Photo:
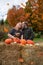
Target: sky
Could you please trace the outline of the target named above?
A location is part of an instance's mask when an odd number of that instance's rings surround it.
[[[21,5],[21,3],[24,3],[24,5],[27,0],[0,0],[0,21],[2,19],[6,19],[7,15],[6,15],[9,9],[12,8],[13,5]],[[9,3],[9,4],[8,5],[8,3]]]

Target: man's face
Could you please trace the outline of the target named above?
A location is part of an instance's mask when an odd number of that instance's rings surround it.
[[[26,23],[22,22],[22,29],[25,28],[25,24]]]
[[[20,30],[22,28],[22,24],[20,22],[19,27]]]

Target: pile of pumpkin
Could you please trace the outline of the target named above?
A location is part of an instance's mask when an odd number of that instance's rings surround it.
[[[12,42],[17,43],[23,45],[30,44],[34,45],[34,42],[31,40],[20,39],[15,37],[14,39],[9,38],[5,40],[6,45],[7,44],[11,44]]]

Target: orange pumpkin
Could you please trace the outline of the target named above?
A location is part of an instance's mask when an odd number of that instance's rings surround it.
[[[27,40],[27,44],[33,44],[35,43],[31,40]]]
[[[4,32],[8,32],[9,31],[5,26],[4,28]]]
[[[13,40],[13,42],[15,42],[20,43],[20,39],[15,37]]]
[[[6,44],[10,44],[12,41],[12,39],[6,39],[5,42]]]
[[[25,39],[21,39],[20,42],[21,44],[25,45],[26,44],[26,40]]]
[[[18,61],[22,63],[24,62],[23,58],[19,58]]]

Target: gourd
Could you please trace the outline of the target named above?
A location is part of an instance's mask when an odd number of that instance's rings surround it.
[[[13,39],[13,42],[20,43],[20,39],[16,37]]]
[[[10,44],[12,41],[12,39],[6,39],[5,42],[6,44]]]
[[[26,40],[25,39],[21,39],[20,42],[21,44],[25,45],[26,44]]]
[[[27,40],[27,44],[32,44],[33,46],[34,42],[31,40]]]

